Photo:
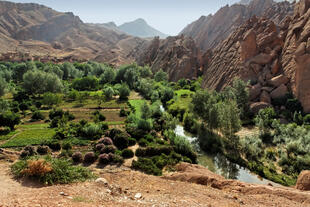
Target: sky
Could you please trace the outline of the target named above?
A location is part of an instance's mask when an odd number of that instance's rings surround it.
[[[10,0],[14,2],[29,3],[29,2],[42,4],[62,12],[72,12],[81,18],[81,20],[87,23],[104,23],[112,21],[119,25],[125,22],[132,21],[138,18],[142,18],[146,20],[148,24],[162,32],[171,35],[176,35],[188,24],[196,20],[201,16],[215,13],[219,9],[227,4],[232,5],[240,0],[29,0]]]

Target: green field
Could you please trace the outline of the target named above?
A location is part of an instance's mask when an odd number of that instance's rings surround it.
[[[34,128],[29,128],[18,132],[6,142],[2,145],[0,146],[4,148],[15,147],[21,147],[29,145],[38,145],[44,142],[44,141],[51,140],[55,132],[53,129],[45,128],[35,128],[35,126],[31,126]]]

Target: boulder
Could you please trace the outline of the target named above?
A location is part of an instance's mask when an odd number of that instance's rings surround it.
[[[241,59],[244,61],[249,60],[247,59],[251,58],[257,54],[256,34],[254,31],[254,29],[250,29],[244,36],[244,38],[242,42],[241,43]]]
[[[279,87],[272,91],[270,95],[272,99],[276,99],[284,97],[288,92],[288,89],[286,85],[283,84],[279,86]]]
[[[270,95],[267,91],[263,90],[260,96],[260,102],[263,102],[271,104],[271,99]]]
[[[257,103],[253,103],[250,105],[250,109],[252,113],[256,114],[262,109],[264,109],[272,106],[268,103],[264,102],[255,102]]]
[[[274,60],[271,66],[271,73],[274,75],[276,75],[279,71],[280,68],[279,61],[277,58],[276,60]]]
[[[252,63],[254,63],[262,65],[268,64],[272,61],[273,57],[271,54],[261,53],[260,54],[256,56],[249,61]]]
[[[302,171],[298,178],[296,185],[296,188],[300,190],[306,191],[310,191],[310,172],[309,170],[307,171]]]
[[[250,100],[254,100],[259,96],[261,92],[261,88],[262,88],[260,83],[257,84],[251,87],[250,92]]]
[[[271,79],[267,82],[269,86],[270,85],[276,87],[281,86],[279,85],[285,84],[289,82],[289,79],[287,77],[283,75],[278,75],[280,76],[277,76]]]

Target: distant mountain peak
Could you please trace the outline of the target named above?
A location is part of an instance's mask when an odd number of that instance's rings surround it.
[[[145,38],[158,36],[161,38],[166,38],[168,35],[165,34],[150,26],[144,19],[140,18],[130,22],[127,22],[123,24],[118,27],[121,31],[126,33],[130,35]]]

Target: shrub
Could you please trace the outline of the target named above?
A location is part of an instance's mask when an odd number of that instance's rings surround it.
[[[83,162],[83,156],[81,152],[76,152],[72,155],[72,159],[74,163],[79,163]]]
[[[127,148],[129,143],[128,139],[128,135],[125,133],[120,133],[122,134],[117,134],[114,138],[114,143],[117,148],[121,150]]]
[[[129,143],[128,145],[130,146],[134,146],[136,143],[136,139],[132,138],[130,138],[128,139]]]
[[[95,150],[100,152],[105,146],[104,144],[100,143],[95,146]]]
[[[84,163],[89,164],[91,164],[95,162],[96,160],[96,156],[94,152],[87,152],[84,156]]]
[[[130,95],[130,90],[127,84],[122,84],[120,88],[119,89],[119,99],[122,100],[127,100],[129,95]]]
[[[309,124],[310,126],[310,114],[308,114],[304,117],[303,122],[304,120],[304,124]]]
[[[121,108],[120,113],[120,117],[125,117],[130,113],[127,111],[123,108]]]
[[[21,160],[12,165],[11,170],[14,175],[18,178],[25,177],[37,178],[41,182],[45,184],[54,184],[58,183],[61,184],[65,184],[74,182],[83,181],[93,178],[92,172],[86,168],[78,166],[73,166],[70,161],[63,159],[59,159],[47,157],[42,158],[34,158],[27,160]]]
[[[110,129],[109,136],[109,138],[110,136],[113,140],[114,138],[117,134],[120,134],[124,132],[118,129],[115,128],[111,130]]]
[[[31,119],[34,121],[43,120],[45,119],[44,115],[39,111],[35,111],[32,115]]]
[[[139,157],[150,157],[163,154],[169,155],[172,151],[173,153],[173,148],[170,146],[159,146],[155,147],[149,147],[141,148],[141,147],[136,150],[135,155]]]
[[[109,158],[110,156],[111,162],[112,162],[116,164],[123,164],[124,162],[124,160],[120,155],[116,154],[109,153]]]
[[[140,140],[139,140],[138,144],[140,145],[138,146],[145,147],[149,145],[147,144],[149,144],[147,140],[143,139],[142,139]]]
[[[113,145],[113,143],[112,139],[108,137],[103,137],[105,138],[101,138],[101,139],[97,141],[97,143],[101,143],[105,145]]]
[[[9,112],[0,113],[0,127],[2,126],[6,127],[6,126],[10,128],[12,132],[14,129],[16,127],[14,126],[19,124],[21,120],[19,115],[13,112],[7,111]]]
[[[51,150],[56,151],[57,151],[61,150],[61,145],[59,141],[53,140],[49,140],[51,141],[47,141],[42,144],[48,146]]]
[[[81,135],[86,138],[94,139],[98,139],[101,135],[102,137],[103,131],[100,124],[87,124],[82,128],[81,133],[82,131]]]
[[[31,156],[35,155],[35,147],[33,146],[26,146],[26,148],[25,146],[23,150],[28,152],[29,156]]]
[[[99,163],[99,164],[104,165],[109,164],[111,160],[111,158],[108,154],[104,153],[103,155],[102,153],[99,157],[99,161],[98,159]]]
[[[138,158],[138,161],[133,160],[132,164],[132,168],[136,170],[139,170],[147,174],[155,175],[158,176],[162,175],[162,171],[153,163],[152,159],[146,158]]]
[[[101,113],[99,112],[101,111],[96,110],[98,111],[96,111],[93,113],[95,122],[97,122],[101,121],[102,122],[106,120],[106,117]]]
[[[62,149],[65,150],[71,150],[72,148],[72,144],[71,143],[67,141],[66,143],[65,141],[62,145]]]
[[[134,157],[134,152],[130,149],[124,149],[121,154],[123,158],[127,159],[130,158]]]
[[[109,146],[106,146],[102,148],[101,147],[100,154],[109,153],[114,153],[116,151],[116,147],[112,145],[107,145]]]
[[[45,155],[48,154],[49,150],[49,147],[47,146],[38,146],[37,149],[37,153],[41,155]]]

